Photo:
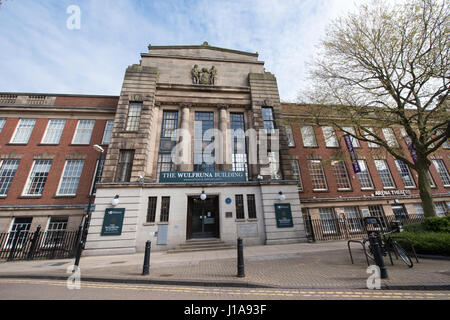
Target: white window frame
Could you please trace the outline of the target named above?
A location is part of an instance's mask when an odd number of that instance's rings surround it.
[[[71,144],[76,145],[89,145],[92,138],[93,128],[94,130],[95,124],[95,120],[87,119],[80,119],[82,120],[78,120],[77,126],[74,133],[73,139]],[[79,133],[80,128],[79,130],[80,123],[85,122],[83,121],[92,123],[92,128],[90,128],[89,141],[87,142],[80,142],[76,141],[77,136]],[[88,129],[84,129],[82,130],[86,130]]]
[[[308,169],[311,179],[313,187],[313,191],[328,191],[328,186],[326,176],[324,170],[323,164],[321,160],[308,160]],[[315,163],[313,162],[321,164],[320,165],[320,168],[321,174],[323,178],[325,186],[325,188],[315,188],[313,178],[311,174],[311,170],[310,163]]]
[[[397,159],[394,160],[396,161],[394,161],[396,165],[398,173],[399,173],[400,177],[405,188],[406,189],[411,189],[416,188],[416,183],[410,169],[407,164]],[[413,184],[412,186],[406,186],[403,177],[400,166],[402,163],[406,168],[408,171],[409,176]]]
[[[292,129],[290,125],[289,127],[288,125],[284,128],[286,129],[286,133],[288,141],[288,146],[291,147],[295,147],[295,142]]]
[[[109,145],[111,138],[114,125],[114,121],[112,120],[108,120],[105,125],[104,133],[103,136],[102,141],[102,145]],[[105,141],[108,133],[108,136],[109,134],[108,141]],[[110,129],[110,130],[107,129],[111,128]]]
[[[367,175],[371,186],[369,187],[363,187],[361,181],[361,175],[365,174],[362,171],[356,174],[360,183],[361,189],[362,190],[373,190],[374,188],[373,180],[372,179],[368,165],[367,161],[363,159],[359,159],[358,162],[358,166],[359,164],[360,168],[362,167],[361,162],[363,162],[366,169]]]
[[[1,133],[3,129],[5,124],[6,124],[6,120],[8,119],[5,118],[0,118],[0,133]]]
[[[11,139],[10,144],[28,144],[30,138],[34,129],[36,123],[36,119],[20,119],[16,127]],[[28,134],[26,141],[14,141],[19,131],[20,126],[22,121],[32,121],[33,123],[33,125],[31,129]]]
[[[47,126],[42,139],[41,144],[58,145],[60,142],[61,137],[65,127],[66,121],[67,120],[61,119],[50,119],[47,124]],[[63,127],[62,128],[58,134],[59,134],[57,141],[53,142],[47,142],[45,141],[49,132],[49,128],[52,121],[63,121],[64,123]]]
[[[23,218],[21,217],[14,217],[10,224],[8,231],[8,236],[4,244],[3,248],[6,249],[11,249],[12,247],[12,245],[16,236],[16,232],[17,228],[13,231],[13,227],[17,218]],[[27,225],[27,227],[25,231],[21,231],[28,233],[31,228],[32,223],[33,219],[32,217],[26,217],[26,219],[30,219],[32,220],[28,223],[22,223],[22,225]],[[17,246],[17,248],[22,248],[24,243],[25,238],[23,238],[22,241],[18,241]],[[15,232],[14,233],[14,237],[10,244],[8,245],[10,237],[12,232]]]
[[[349,229],[349,231],[354,232],[359,232],[363,230],[362,221],[361,215],[358,206],[347,206],[345,207],[344,208],[344,213],[347,221],[347,225]]]
[[[322,225],[322,233],[325,234],[337,234],[338,230],[338,227],[336,219],[336,215],[335,211],[333,207],[322,207],[324,208],[319,208],[319,214]],[[329,211],[327,212],[324,211]]]
[[[297,160],[292,160],[292,165],[294,173],[298,180],[298,187],[299,191],[303,191],[303,186],[300,169],[299,165],[299,161]]]
[[[333,173],[334,173],[337,184],[337,186],[339,185],[337,173],[335,167],[336,163],[341,163],[343,164],[343,168],[345,172],[345,177],[347,181],[348,187],[344,188],[340,187],[336,187],[338,188],[336,189],[340,191],[345,191],[352,190],[352,187],[348,172],[346,164],[344,160],[336,160],[331,162],[331,165],[333,169]]]
[[[374,163],[381,181],[382,183],[383,189],[396,189],[396,185],[391,173],[391,171],[387,162],[385,159],[374,159]],[[392,186],[390,186],[386,187],[381,173],[380,174],[380,169],[378,165],[377,164],[378,162],[382,162],[386,169],[388,174],[387,176]]]
[[[399,146],[399,144],[394,131],[392,128],[386,127],[388,128],[382,128],[382,132],[385,138],[385,140],[388,146],[392,148],[398,148]]]
[[[43,193],[51,168],[53,164],[53,161],[48,159],[43,159],[41,160],[34,160],[25,185],[24,189],[22,193],[22,196],[31,197],[41,197]],[[39,194],[29,194],[28,191],[31,185],[31,176],[34,170],[37,161],[50,161],[50,166],[48,171],[47,174],[46,180],[42,189],[42,192]]]
[[[367,143],[369,148],[380,148],[380,145],[377,144],[373,142],[368,141]],[[376,139],[368,133],[365,132],[364,135],[365,138],[372,141],[376,141]],[[375,134],[375,129],[371,127],[367,128],[367,130],[371,132],[373,134]]]
[[[331,126],[323,126],[321,127],[326,147],[329,148],[338,148],[339,146],[339,141],[338,141],[336,133],[333,127]]]
[[[450,183],[445,184],[447,179],[447,182],[450,182],[450,176],[443,160],[441,159],[432,159],[433,164],[445,188],[446,187],[450,187]],[[445,173],[443,170],[440,169],[445,169]],[[438,165],[439,162],[442,165]]]
[[[83,170],[85,161],[83,160],[66,160],[63,171],[62,172],[58,186],[57,193],[56,195],[59,196],[75,196],[77,193]],[[80,174],[78,177],[78,180],[76,184],[76,188],[75,193],[61,193],[61,189],[65,175],[68,163],[71,162],[82,162]],[[69,178],[73,178],[75,177],[71,177]]]
[[[3,167],[4,163],[4,162],[17,161],[17,167],[15,171],[14,170],[14,174],[12,177],[10,176],[7,177],[12,179],[10,180],[8,188],[6,189],[6,193],[0,193],[0,197],[6,197],[12,184],[14,180],[15,175],[17,172],[18,167],[20,164],[20,160],[18,159],[3,159],[5,160],[0,160],[0,169]]]
[[[310,125],[305,125],[307,126],[301,126],[301,130],[303,146],[306,147],[317,147],[317,140],[315,134],[314,127]],[[305,131],[307,130],[310,131],[310,132]],[[307,141],[310,140],[312,141]]]

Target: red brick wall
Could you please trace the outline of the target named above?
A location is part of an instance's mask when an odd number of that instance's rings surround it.
[[[70,145],[74,135],[78,120],[74,119],[66,119],[66,122],[59,145],[39,145],[42,139],[48,123],[49,119],[37,119],[34,129],[27,145],[10,145],[9,143],[20,118],[7,118],[7,121],[0,135],[0,154],[8,154],[13,152],[24,155],[21,159],[19,166],[6,198],[0,198],[0,205],[31,205],[54,204],[80,204],[87,203],[98,154],[93,148],[93,144],[101,144],[106,123],[106,120],[96,120],[91,138],[90,145]],[[32,167],[35,154],[41,154],[46,152],[55,156],[43,191],[42,197],[38,198],[21,198],[29,174]],[[86,156],[83,169],[76,196],[67,198],[55,197],[65,163],[67,154],[72,154],[74,153],[85,154]],[[105,150],[107,146],[103,146]]]
[[[321,127],[316,125],[314,127],[315,134],[318,147],[314,148],[304,147],[301,134],[300,123],[291,124],[295,142],[295,147],[290,148],[291,154],[298,157],[304,192],[299,193],[301,198],[332,198],[340,196],[345,197],[352,197],[369,196],[376,190],[383,190],[382,183],[374,163],[371,152],[373,149],[368,147],[366,142],[360,142],[361,148],[355,148],[355,152],[359,155],[365,156],[374,186],[374,190],[362,191],[359,180],[353,170],[348,152],[344,141],[342,132],[336,132],[339,142],[340,148],[326,148],[323,133]],[[322,192],[314,192],[307,164],[307,155],[313,155],[320,156],[323,160],[329,160],[332,155],[339,149],[343,151],[347,169],[352,187],[352,191],[338,191],[335,176],[333,171],[331,165],[323,165],[328,187],[328,191]],[[410,190],[412,194],[419,194],[418,188],[408,189],[405,188],[398,172],[392,156],[386,153],[386,159],[397,190]],[[430,172],[437,187],[431,190],[434,193],[449,193],[450,187],[444,187],[443,183],[434,166],[430,165]],[[284,114],[305,114],[305,107],[291,104],[287,104],[282,106]],[[450,168],[449,154],[449,150],[441,149],[435,153],[436,157],[443,159],[448,169]],[[410,159],[409,152],[398,130],[394,130],[397,140]],[[410,170],[417,186],[418,184],[418,179],[414,170]]]
[[[63,106],[78,106],[101,107],[117,107],[119,97],[91,97],[85,96],[87,97],[81,96],[57,96],[54,105]]]

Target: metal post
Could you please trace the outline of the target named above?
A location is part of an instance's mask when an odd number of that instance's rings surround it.
[[[237,266],[238,272],[237,277],[245,277],[244,267],[244,263],[243,244],[243,240],[240,238],[238,238],[237,241]]]
[[[27,256],[27,260],[32,260],[34,256],[35,251],[38,240],[40,235],[41,225],[38,225],[38,226],[34,234],[34,236],[31,243],[30,249]]]
[[[385,266],[384,263],[383,257],[378,237],[377,237],[375,232],[370,232],[369,237],[370,244],[373,250],[373,254],[377,265],[380,269],[380,273],[381,279],[387,279],[388,277],[387,271]]]
[[[149,241],[146,241],[145,250],[144,260],[143,269],[142,275],[149,275],[150,261],[151,242],[151,241],[147,240]]]

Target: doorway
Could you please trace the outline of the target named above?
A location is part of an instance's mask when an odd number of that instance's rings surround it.
[[[188,197],[187,233],[187,240],[199,238],[219,238],[219,205],[218,196],[214,196],[208,195],[206,200],[201,200],[199,196]]]

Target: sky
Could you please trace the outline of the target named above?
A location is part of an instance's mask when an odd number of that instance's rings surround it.
[[[148,52],[148,45],[199,45],[206,41],[212,46],[259,53],[259,59],[265,62],[265,69],[277,77],[281,100],[285,102],[296,102],[299,90],[307,84],[307,65],[314,57],[320,39],[324,37],[327,25],[334,19],[355,8],[357,2],[349,0],[185,0],[28,0],[1,0],[0,9],[0,92],[58,93],[108,95],[119,95],[126,67],[139,62],[141,53]],[[75,19],[75,11],[70,10],[74,4],[80,9],[79,19]]]

